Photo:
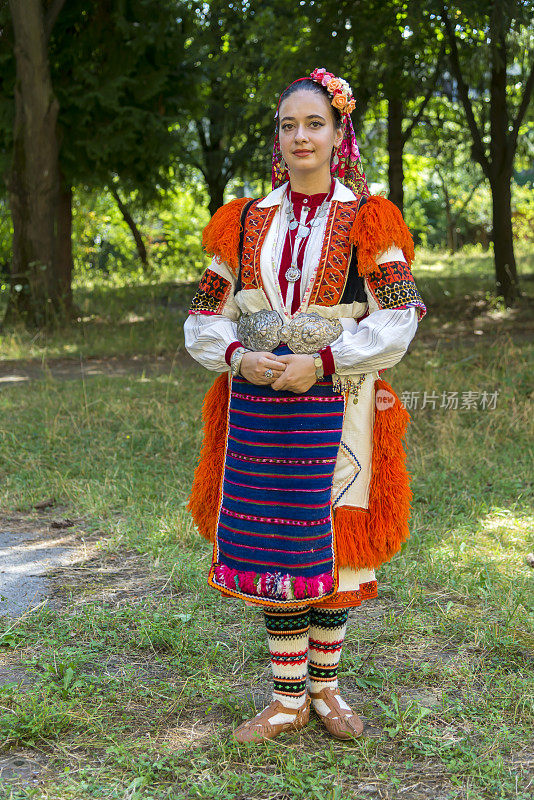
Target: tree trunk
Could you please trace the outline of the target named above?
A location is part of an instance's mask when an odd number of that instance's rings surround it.
[[[447,245],[450,253],[453,254],[456,252],[455,219],[452,213],[450,198],[448,190],[445,181],[442,180],[442,184],[444,195],[444,202],[446,218],[447,236]]]
[[[29,326],[45,327],[56,323],[62,311],[56,292],[57,284],[54,275],[55,219],[59,182],[59,169],[56,125],[59,107],[52,88],[47,53],[47,38],[41,0],[10,0],[15,43],[16,72],[13,156],[8,181],[9,198],[14,231],[9,300],[4,323],[22,322]]]
[[[489,180],[492,194],[493,242],[497,293],[504,298],[507,305],[512,305],[516,298],[521,296],[514,254],[511,212],[511,178],[517,143],[517,133],[523,116],[526,111],[532,89],[532,71],[527,80],[514,125],[510,125],[507,103],[507,47],[506,38],[510,22],[505,18],[503,2],[493,2],[490,8],[490,40],[491,62],[490,93],[490,158],[486,156],[483,134],[478,127],[469,96],[468,87],[462,74],[455,34],[445,6],[442,6],[442,16],[450,46],[450,59],[451,69],[457,80],[459,92],[473,140],[472,152]]]
[[[208,208],[211,216],[224,204],[224,186],[219,183],[213,183],[208,181],[208,189],[210,198]]]
[[[143,266],[144,271],[146,272],[150,271],[150,266],[148,258],[147,251],[140,232],[133,218],[129,212],[128,209],[121,199],[117,190],[113,187],[111,187],[111,192],[117,203],[119,209],[124,219],[131,231],[134,239],[138,254]]]
[[[494,259],[496,273],[497,293],[505,299],[506,305],[511,306],[517,298],[521,295],[519,286],[514,252],[511,210],[511,176],[502,171],[491,177]]]
[[[450,215],[450,211],[446,209],[447,225],[447,246],[450,254],[453,255],[456,251],[456,240],[454,226],[454,221]]]
[[[389,198],[399,209],[403,213],[404,192],[403,189],[404,175],[403,168],[403,156],[404,140],[402,131],[403,115],[403,111],[402,100],[397,97],[390,97],[388,100],[388,120],[387,143],[389,160],[388,169],[389,191]]]
[[[72,250],[72,187],[61,182],[57,200],[56,215],[56,233],[54,263],[54,274],[56,281],[56,293],[62,308],[65,319],[71,319],[79,312],[73,305],[72,290],[72,273],[73,269]]]
[[[492,196],[493,237],[497,293],[503,296],[507,305],[512,305],[519,295],[518,279],[513,244],[511,209],[511,179],[513,167],[514,152],[510,145],[508,129],[509,125],[506,90],[507,86],[507,61],[506,28],[502,6],[497,2],[492,9],[490,25],[492,59],[490,85],[490,181]]]

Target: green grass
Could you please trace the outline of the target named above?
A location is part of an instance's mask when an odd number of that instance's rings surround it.
[[[341,687],[370,725],[369,734],[350,744],[331,740],[315,720],[302,734],[287,735],[259,748],[233,745],[228,731],[253,713],[269,692],[270,672],[260,611],[224,599],[205,585],[211,547],[197,536],[185,508],[200,441],[200,402],[214,375],[187,361],[161,376],[97,377],[80,381],[46,380],[1,388],[0,400],[0,508],[36,516],[33,504],[54,495],[68,516],[82,517],[85,532],[104,531],[103,559],[135,547],[173,592],[119,605],[89,597],[81,604],[65,602],[60,612],[44,606],[22,620],[0,624],[0,655],[26,667],[34,684],[0,687],[0,753],[17,747],[38,750],[50,759],[43,785],[6,789],[9,800],[211,799],[244,800],[411,798],[426,797],[422,787],[432,787],[435,800],[528,800],[532,791],[532,571],[524,557],[532,551],[531,350],[523,335],[530,321],[526,309],[504,311],[481,280],[480,256],[470,262],[438,257],[422,271],[418,285],[430,309],[406,357],[383,376],[398,393],[498,391],[496,409],[413,408],[406,443],[413,493],[411,537],[397,556],[378,571],[379,598],[351,614],[340,678]],[[135,322],[117,321],[112,298],[103,291],[93,298],[106,333],[79,339],[79,332],[30,347],[22,335],[9,353],[48,357],[69,352],[87,355],[130,352],[125,342],[154,354],[180,341],[181,310],[147,322],[152,338],[138,335]],[[130,313],[145,314],[140,289],[122,295]],[[440,337],[453,308],[460,309],[446,336]],[[465,298],[474,294],[479,304],[475,319]],[[183,310],[193,287],[183,288]]]

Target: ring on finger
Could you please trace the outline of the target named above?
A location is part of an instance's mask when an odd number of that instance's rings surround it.
[[[264,375],[266,378],[270,379],[274,377],[274,373],[272,369],[269,368],[265,370]]]

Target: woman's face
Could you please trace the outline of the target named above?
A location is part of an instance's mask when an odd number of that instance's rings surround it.
[[[330,162],[333,148],[342,143],[343,131],[334,127],[333,115],[328,99],[321,94],[307,90],[301,90],[293,93],[281,103],[279,111],[279,138],[282,155],[291,172],[309,173],[327,171],[330,175]]]

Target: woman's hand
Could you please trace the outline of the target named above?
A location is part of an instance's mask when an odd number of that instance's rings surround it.
[[[286,366],[284,371],[279,378],[272,383],[272,388],[277,391],[282,390],[291,391],[299,394],[307,392],[316,382],[316,377],[314,356],[306,354],[289,354],[276,357],[279,361],[284,362]]]
[[[286,368],[286,364],[282,362],[281,357],[277,357],[270,352],[256,352],[250,351],[243,354],[240,367],[240,372],[243,377],[251,383],[258,385],[267,385],[271,384],[281,376]],[[265,371],[270,368],[273,373],[272,377],[265,377]]]

